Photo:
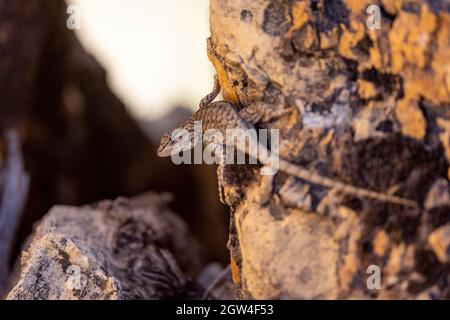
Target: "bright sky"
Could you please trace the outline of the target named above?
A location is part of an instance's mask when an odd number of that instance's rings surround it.
[[[181,104],[195,108],[201,98],[210,91],[213,81],[213,70],[206,56],[206,39],[209,35],[209,0],[72,0],[68,0],[69,4],[79,5],[81,10],[81,29],[76,31],[86,49],[94,54],[103,66],[108,70],[110,87],[130,108],[131,112],[140,117],[151,119],[161,115],[174,105]]]

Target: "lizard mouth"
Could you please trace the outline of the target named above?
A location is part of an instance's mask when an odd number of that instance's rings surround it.
[[[159,147],[157,151],[157,155],[160,157],[166,157],[171,155],[171,152],[167,150],[167,149],[163,147]]]

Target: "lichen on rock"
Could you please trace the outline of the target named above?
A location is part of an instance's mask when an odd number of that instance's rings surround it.
[[[270,188],[255,167],[230,166],[225,177],[225,190],[232,213],[232,223],[229,247],[236,266],[235,278],[241,298],[450,298],[445,280],[449,273],[444,252],[447,245],[446,225],[449,221],[448,189],[436,193],[435,181],[448,180],[450,99],[450,46],[450,1],[353,1],[215,0],[211,0],[211,37],[208,44],[210,59],[218,73],[226,100],[239,102],[244,109],[255,103],[263,102],[287,111],[286,115],[256,125],[265,128],[280,129],[280,157],[326,176],[361,187],[415,199],[422,205],[422,209],[412,209],[344,195],[277,173]],[[367,28],[368,5],[378,5],[381,13],[381,29]],[[381,269],[381,288],[371,290],[367,285],[368,271],[373,264]]]

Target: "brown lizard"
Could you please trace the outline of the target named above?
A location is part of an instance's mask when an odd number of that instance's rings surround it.
[[[191,118],[179,127],[164,134],[161,139],[160,145],[157,152],[158,156],[165,157],[194,147],[194,121],[201,121],[203,133],[209,129],[213,129],[220,130],[225,137],[226,129],[254,129],[254,124],[260,120],[261,114],[255,113],[248,113],[245,108],[239,112],[240,106],[226,101],[213,102],[220,91],[220,86],[216,75],[214,88],[212,92],[202,99],[199,105],[200,107]],[[278,163],[278,167],[281,171],[309,182],[351,195],[368,198],[417,208],[418,204],[413,200],[392,195],[382,193],[358,187],[328,178],[294,164],[279,157]],[[266,151],[257,153],[254,149],[242,147],[233,140],[232,141],[235,147],[241,151],[246,153],[265,164],[270,163],[269,151],[257,141],[250,142],[257,145],[259,150],[263,149]],[[221,201],[223,202],[222,184],[223,178],[224,157],[222,157],[218,170],[219,190]],[[184,129],[189,132],[191,141],[187,143],[172,133],[178,129]],[[225,143],[222,140],[218,143]]]

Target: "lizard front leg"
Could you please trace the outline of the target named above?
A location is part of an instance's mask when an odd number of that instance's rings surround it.
[[[225,174],[226,156],[226,148],[222,145],[216,145],[216,149],[214,150],[218,150],[219,164],[217,170],[218,185],[219,197],[220,201],[222,204],[226,204],[224,189]]]
[[[217,168],[218,186],[218,190],[220,202],[223,204],[226,204],[224,192],[224,188],[223,184],[224,178],[225,165],[224,163],[220,163]]]
[[[220,92],[221,89],[217,74],[214,77],[214,86],[212,92],[208,94],[203,98],[201,100],[199,104],[199,108],[201,108],[208,107],[214,100]]]
[[[226,149],[223,144],[223,140],[219,140],[220,138],[213,134],[209,135],[205,133],[204,140],[207,142],[211,143],[213,147],[216,164],[218,159],[217,173],[218,185],[218,190],[219,198],[221,203],[226,204],[224,190],[225,173],[226,157]]]

